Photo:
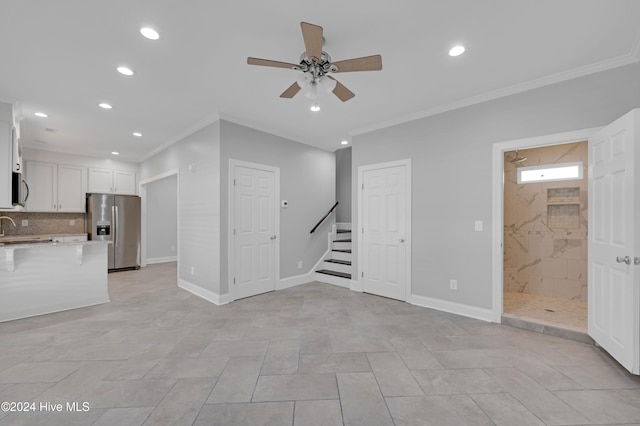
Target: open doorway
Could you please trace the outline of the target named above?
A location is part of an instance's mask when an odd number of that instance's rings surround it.
[[[503,292],[503,317],[510,318],[580,332],[587,333],[588,212],[588,143],[584,141],[509,151],[504,152],[504,177]],[[564,175],[559,172],[565,169],[574,174]]]

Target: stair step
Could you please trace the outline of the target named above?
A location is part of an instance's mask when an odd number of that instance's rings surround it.
[[[339,229],[338,228],[337,233],[349,233],[352,231],[349,229]]]
[[[350,239],[338,239],[334,240],[334,242],[352,242],[352,240]]]
[[[350,261],[335,259],[328,259],[324,261],[327,262],[334,263],[338,264],[345,265],[350,265],[353,263]]]
[[[351,279],[351,274],[341,272],[326,270],[322,269],[324,270],[318,270],[315,272],[319,273],[335,276],[348,279]]]
[[[346,253],[352,253],[352,250],[350,249],[334,249],[331,251]]]

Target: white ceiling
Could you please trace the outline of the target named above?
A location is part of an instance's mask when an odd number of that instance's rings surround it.
[[[395,0],[352,0],[348,1],[258,0],[2,0],[0,7],[0,101],[20,101],[24,118],[21,124],[22,138],[26,147],[105,157],[118,150],[121,160],[138,161],[219,117],[329,150],[341,148],[340,141],[358,133],[513,92],[637,61],[640,36],[640,1],[634,0]],[[297,63],[304,46],[299,25],[300,20],[324,26],[325,49],[334,61],[381,53],[383,71],[333,74],[357,96],[344,104],[331,94],[320,95],[321,112],[309,112],[309,101],[300,94],[291,100],[278,97],[296,79],[296,71],[246,65],[247,56]],[[154,26],[162,35],[159,41],[146,40],[137,32],[142,25]],[[458,58],[448,57],[448,50],[457,43],[465,44],[467,52]],[[136,71],[135,77],[123,77],[114,70],[123,63]],[[102,100],[115,106],[108,112],[96,106]],[[47,112],[49,119],[33,117],[35,111]],[[142,139],[131,136],[134,130],[144,133]]]

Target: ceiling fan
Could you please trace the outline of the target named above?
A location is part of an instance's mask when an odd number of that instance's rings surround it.
[[[333,62],[328,53],[322,50],[324,40],[322,27],[304,22],[300,22],[306,51],[301,54],[299,64],[290,63],[249,57],[246,62],[251,65],[255,65],[290,69],[302,72],[293,84],[280,95],[281,98],[292,98],[303,88],[309,88],[306,92],[306,96],[314,100],[318,97],[318,86],[334,93],[340,100],[344,102],[354,97],[354,93],[328,74],[329,73],[382,70],[382,61],[380,55],[375,55]]]

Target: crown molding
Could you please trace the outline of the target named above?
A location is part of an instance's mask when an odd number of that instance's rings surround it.
[[[631,52],[625,55],[555,74],[479,95],[467,98],[454,102],[404,116],[355,129],[349,132],[349,136],[355,136],[421,119],[473,105],[547,86],[585,76],[635,63],[640,61],[640,36],[636,41]]]
[[[192,134],[220,120],[220,116],[217,112],[216,114],[209,115],[200,120],[177,135],[167,140],[167,141],[139,159],[138,160],[140,163],[152,157],[160,152],[177,143]]]

